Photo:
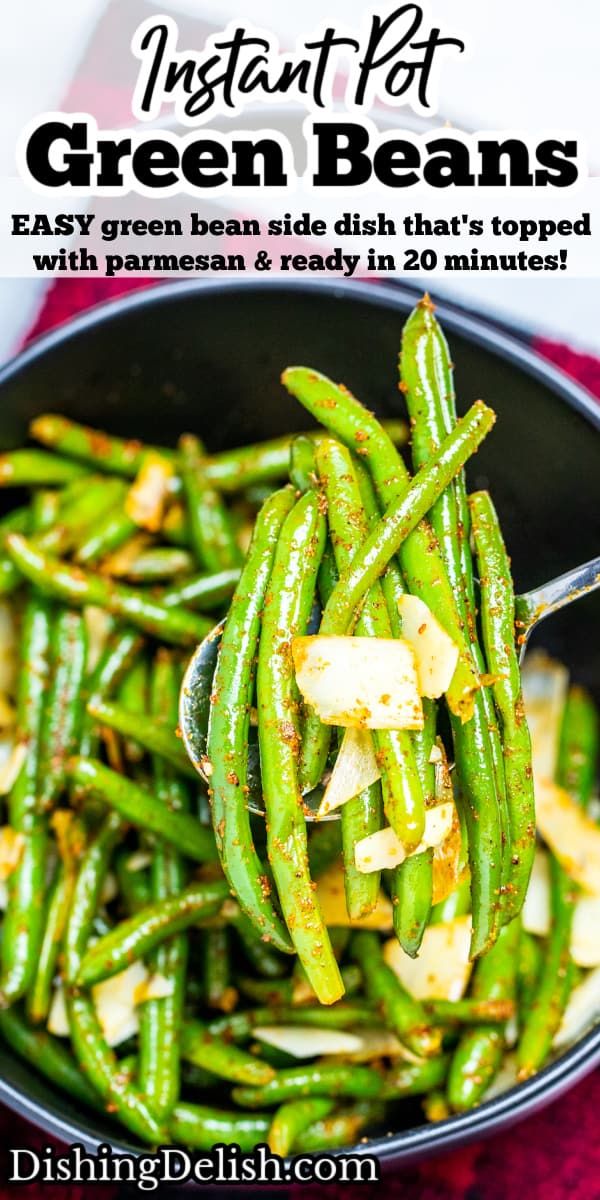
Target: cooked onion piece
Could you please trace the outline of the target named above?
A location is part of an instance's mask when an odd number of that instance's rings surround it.
[[[371,735],[367,730],[348,728],[344,734],[333,770],[322,799],[317,816],[324,817],[360,793],[380,778],[381,773],[377,763]]]
[[[544,937],[550,932],[551,922],[550,877],[549,857],[547,853],[538,846],[536,853],[522,912],[522,923],[525,930],[533,935]]]
[[[556,662],[540,650],[528,655],[522,673],[523,696],[532,745],[532,759],[534,778],[537,792],[538,780],[554,781],[556,771],[561,723],[568,690],[568,671],[563,665]]]
[[[540,833],[568,874],[588,892],[594,895],[600,895],[600,830],[564,789],[549,780],[536,778],[535,787],[537,824]]]
[[[321,1029],[311,1026],[282,1025],[280,1026],[262,1026],[254,1028],[253,1033],[256,1038],[299,1059],[325,1055],[350,1054],[361,1050],[361,1037],[345,1031],[329,1029]]]
[[[393,912],[391,902],[384,893],[380,892],[376,907],[368,914],[356,919],[350,919],[346,906],[343,865],[336,861],[317,881],[316,894],[325,924],[329,926],[340,926],[371,929],[389,933],[393,928]]]
[[[418,597],[406,593],[398,599],[398,607],[402,623],[402,636],[414,649],[420,694],[428,698],[437,698],[445,693],[449,686],[458,662],[459,650],[457,646],[440,624],[425,602]]]
[[[472,966],[469,960],[469,949],[471,933],[471,916],[460,916],[449,922],[431,925],[426,928],[418,958],[412,958],[404,952],[396,939],[391,939],[384,944],[384,958],[407,990],[417,999],[437,999],[458,1000],[463,996],[470,977]]]
[[[130,519],[142,528],[155,533],[161,528],[166,504],[169,496],[174,469],[172,464],[156,452],[150,451],[145,454],[143,463],[137,476],[129,490],[125,502],[125,510]]]
[[[391,827],[386,827],[360,840],[355,846],[355,864],[361,874],[396,867],[406,859],[407,853],[403,844]],[[449,802],[427,810],[425,820],[425,830],[423,838],[413,853],[420,853],[429,848],[440,846],[452,829],[454,814],[454,804]]]
[[[554,1038],[553,1044],[555,1048],[569,1045],[579,1039],[600,1017],[600,968],[590,972],[584,980],[572,992],[560,1026]]]
[[[315,710],[324,723],[363,729],[422,729],[423,713],[419,691],[414,652],[407,642],[400,639],[379,639],[314,635],[294,638],[292,645],[297,684],[304,698]]]

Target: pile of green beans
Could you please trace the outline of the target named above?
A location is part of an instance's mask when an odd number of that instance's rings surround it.
[[[403,1104],[420,1097],[426,1119],[438,1119],[481,1103],[516,1039],[516,1070],[523,1079],[546,1063],[577,976],[568,949],[577,891],[557,859],[551,861],[552,925],[546,940],[523,931],[521,917],[535,851],[535,818],[530,745],[515,644],[513,583],[497,514],[487,491],[468,496],[464,468],[494,424],[494,413],[480,400],[457,419],[451,355],[427,297],[408,318],[402,339],[400,384],[412,430],[410,467],[401,454],[409,439],[406,421],[382,423],[344,387],[305,367],[288,367],[282,383],[322,428],[211,455],[196,434],[183,433],[174,449],[119,438],[54,414],[39,415],[30,426],[34,444],[0,454],[0,489],[18,488],[18,504],[0,519],[0,596],[14,617],[19,667],[6,710],[14,710],[13,781],[6,798],[0,873],[7,889],[0,950],[0,1036],[13,1051],[87,1109],[105,1112],[143,1144],[178,1143],[198,1150],[233,1141],[246,1151],[265,1140],[280,1155],[330,1150],[403,1125]],[[398,600],[406,591],[423,599],[459,649],[457,666],[444,698],[423,701],[423,730],[372,732],[381,778],[343,806],[340,822],[312,823],[305,794],[321,795],[343,737],[304,703],[296,682],[291,641],[307,633],[389,639],[403,636]],[[396,973],[387,943],[397,939],[407,962],[420,955],[428,929],[470,915],[472,971],[461,998],[412,994]],[[557,781],[586,810],[595,791],[599,718],[588,694],[573,686],[563,715]],[[189,654],[223,617],[200,777],[185,752],[177,727],[179,693]],[[461,846],[455,878],[440,897],[433,848],[418,851],[429,807],[436,804],[436,747],[451,758]],[[360,874],[354,861],[356,842],[390,825],[409,855],[399,867]],[[126,1025],[115,1033],[105,1006],[133,974]],[[305,1036],[306,1058],[280,1048],[272,1026]],[[335,922],[326,908],[326,880],[343,880]],[[341,1034],[354,1034],[361,1049],[349,1056],[334,1050]],[[332,1040],[330,1054],[309,1052],[314,1031]],[[161,485],[138,503],[151,469]],[[265,814],[254,812],[257,783]]]

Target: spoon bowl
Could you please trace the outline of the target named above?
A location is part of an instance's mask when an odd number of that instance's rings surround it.
[[[210,783],[206,771],[208,726],[213,678],[217,663],[219,648],[226,618],[222,618],[197,647],[186,669],[180,693],[179,722],[183,743],[192,764],[205,783]],[[522,665],[530,636],[537,625],[547,617],[600,587],[600,557],[597,557],[526,593],[517,596],[515,602],[515,638],[519,652],[519,660]],[[263,817],[258,741],[251,741],[249,745],[248,766],[248,810],[254,814]],[[303,801],[306,821],[315,821],[320,789],[316,789]],[[337,811],[318,820],[339,820],[341,814]],[[311,795],[316,798],[311,805]]]

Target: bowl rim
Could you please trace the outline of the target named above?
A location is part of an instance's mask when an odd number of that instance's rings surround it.
[[[333,1153],[371,1155],[390,1166],[419,1158],[425,1150],[435,1154],[504,1129],[549,1103],[593,1070],[600,1061],[600,1023],[535,1075],[468,1112],[450,1116],[444,1120],[377,1137]],[[269,278],[252,277],[240,280],[197,280],[165,283],[144,287],[93,306],[33,340],[0,369],[0,389],[48,353],[93,328],[145,307],[214,294],[277,291],[288,293],[319,293],[341,302],[361,301],[379,308],[403,311],[420,294],[420,289],[397,282],[282,279],[276,276]],[[502,358],[540,382],[588,421],[591,426],[600,431],[600,405],[591,393],[514,335],[444,298],[435,307],[446,329]],[[0,1077],[0,1100],[41,1130],[64,1141],[82,1143],[86,1150],[93,1152],[107,1140],[95,1137],[59,1112],[30,1098],[25,1091]],[[132,1147],[111,1138],[110,1145],[115,1153],[133,1153]]]

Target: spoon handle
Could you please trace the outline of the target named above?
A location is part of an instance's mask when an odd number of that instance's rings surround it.
[[[516,597],[516,621],[527,637],[535,625],[552,613],[600,587],[600,556],[572,569],[538,588]]]

